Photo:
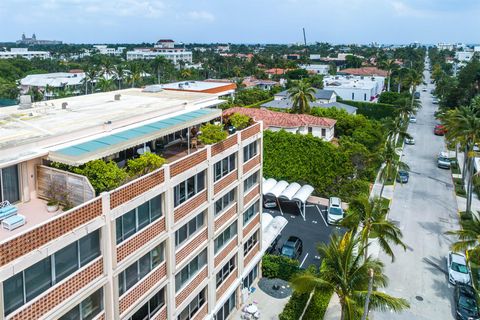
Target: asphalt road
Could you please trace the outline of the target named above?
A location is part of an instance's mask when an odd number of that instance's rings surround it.
[[[421,100],[423,108],[417,113],[417,123],[410,124],[408,132],[416,139],[416,145],[405,147],[402,160],[410,166],[411,171],[409,184],[396,185],[389,218],[397,222],[404,235],[404,241],[409,247],[406,252],[399,248],[395,249],[396,261],[392,264],[387,256],[381,253],[379,258],[385,262],[385,271],[390,280],[387,290],[389,294],[407,299],[412,306],[408,311],[398,314],[387,312],[374,314],[374,320],[419,319],[438,320],[455,318],[455,313],[453,305],[453,287],[447,283],[445,257],[452,239],[443,232],[458,228],[457,209],[450,171],[437,168],[435,161],[438,153],[444,149],[444,138],[433,135],[433,128],[436,123],[433,114],[437,106],[432,104],[432,97],[429,91],[434,88],[430,83],[429,72],[425,72],[425,82],[428,83],[427,92],[421,92]],[[422,84],[418,90],[425,88]]]

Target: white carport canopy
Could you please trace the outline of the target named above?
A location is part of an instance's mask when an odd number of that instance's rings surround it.
[[[280,195],[287,187],[289,185],[287,181],[282,180],[278,182],[264,195],[270,196],[274,196],[272,197],[278,198]]]
[[[264,195],[270,191],[277,183],[277,182],[275,179],[271,178],[267,179],[263,178],[262,193]]]
[[[286,187],[279,196],[278,198],[287,200],[291,201],[296,194],[301,188],[301,187],[298,183],[294,182],[293,182]]]
[[[278,216],[274,218],[268,213],[262,213],[262,245],[261,249],[263,254],[281,232],[284,228],[288,222],[287,219],[281,216]]]

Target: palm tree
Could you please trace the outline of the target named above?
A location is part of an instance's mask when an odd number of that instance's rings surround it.
[[[154,71],[157,75],[157,83],[160,84],[161,82],[161,71],[168,62],[165,57],[161,56],[157,56],[153,61],[152,59],[151,65]]]
[[[182,69],[180,73],[180,74],[183,79],[187,79],[191,77],[192,75],[192,71],[189,69]]]
[[[391,179],[394,179],[397,172],[397,168],[401,170],[409,170],[409,166],[405,163],[401,161],[397,151],[400,151],[395,148],[395,143],[392,141],[387,142],[383,150],[381,155],[383,162],[383,166],[380,170],[380,174],[379,178],[382,183],[382,185],[379,197],[381,198],[383,193],[386,182]]]
[[[111,78],[115,70],[115,66],[110,58],[105,58],[104,60],[103,58],[101,69],[101,76],[107,78]]]
[[[102,92],[105,92],[113,90],[114,86],[114,80],[112,79],[107,79],[103,76],[98,79],[98,85],[99,87]]]
[[[84,80],[85,84],[85,94],[88,94],[88,85],[90,82],[91,86],[91,91],[93,94],[94,88],[94,84],[97,79],[98,75],[99,77],[99,72],[96,66],[90,66],[85,72],[85,76]]]
[[[131,87],[133,88],[135,87],[135,83],[140,81],[142,73],[142,72],[139,65],[137,63],[133,63],[130,65],[129,76],[129,82],[131,83]]]
[[[395,144],[397,139],[402,139],[406,137],[410,137],[410,136],[405,130],[403,125],[403,121],[404,121],[401,116],[398,116],[394,118],[388,118],[384,121],[383,125],[385,129],[385,131],[387,135],[387,143],[391,142]]]
[[[405,85],[407,85],[411,90],[411,96],[412,94],[411,101],[412,106],[415,98],[414,99],[414,94],[418,85],[422,83],[423,79],[423,75],[417,71],[413,69],[410,69],[406,76],[404,80]]]
[[[122,63],[115,65],[114,70],[115,78],[118,82],[118,88],[120,91],[121,87],[122,81],[125,77],[126,76],[125,67]]]
[[[465,162],[464,169],[465,168],[467,183],[467,206],[466,211],[471,213],[471,208],[473,185],[473,175],[475,154],[473,150],[474,145],[477,143],[480,136],[480,97],[474,100],[470,106],[460,106],[459,108],[448,111],[444,118],[444,124],[447,130],[448,137],[462,138],[465,143]]]
[[[387,70],[388,83],[387,86],[387,91],[390,91],[390,83],[392,71],[399,67],[394,59],[388,59],[384,61],[379,65],[384,69]]]
[[[368,293],[371,270],[373,270],[373,289],[370,295],[369,310],[388,310],[399,312],[409,307],[408,302],[404,299],[394,297],[378,290],[386,287],[388,283],[388,279],[383,272],[384,266],[382,262],[369,256],[365,259],[363,255],[364,247],[358,238],[354,237],[351,232],[347,232],[342,238],[335,234],[331,236],[330,244],[320,244],[317,249],[323,260],[322,270],[318,275],[314,275],[307,272],[295,277],[292,281],[292,286],[297,290],[301,292],[309,292],[314,289],[325,290],[333,290],[339,298],[341,307],[341,320],[352,320],[357,319],[362,312],[363,306],[367,297]]]
[[[478,213],[476,214],[472,214],[472,219],[462,219],[460,222],[461,227],[459,230],[455,230],[446,232],[446,234],[458,236],[458,240],[451,245],[451,249],[454,251],[461,252],[469,250],[478,252],[480,248],[480,221],[477,217]],[[475,261],[476,266],[480,266],[480,261]],[[474,255],[469,255],[470,259],[473,256],[479,257],[479,255],[478,254]]]
[[[341,221],[341,225],[349,229],[354,233],[358,231],[360,240],[365,249],[364,250],[365,260],[368,256],[368,245],[369,239],[374,235],[383,251],[394,261],[394,254],[390,244],[400,245],[405,250],[406,246],[401,239],[403,235],[401,231],[397,226],[387,219],[388,209],[388,205],[380,198],[374,198],[370,200],[367,196],[363,196],[352,201],[349,206],[349,214]]]
[[[308,84],[307,82],[303,81],[297,81],[295,85],[288,90],[289,95],[292,100],[292,113],[298,113],[302,114],[310,112],[310,107],[309,103],[315,100],[315,89]]]

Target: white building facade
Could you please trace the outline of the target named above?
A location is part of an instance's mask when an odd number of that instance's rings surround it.
[[[348,100],[366,102],[376,102],[384,87],[385,83],[385,77],[366,77],[358,76],[360,77],[348,76],[330,76],[324,78],[324,89],[329,90],[333,90],[340,97],[344,100]]]
[[[10,59],[14,58],[19,57],[25,58],[29,60],[35,58],[46,59],[50,58],[50,53],[46,51],[30,51],[29,52],[27,48],[11,48],[10,51],[0,52],[0,59]]]

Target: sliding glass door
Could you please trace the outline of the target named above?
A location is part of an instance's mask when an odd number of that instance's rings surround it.
[[[20,191],[19,180],[18,165],[12,166],[0,169],[0,201],[8,200],[11,204],[20,200]]]

